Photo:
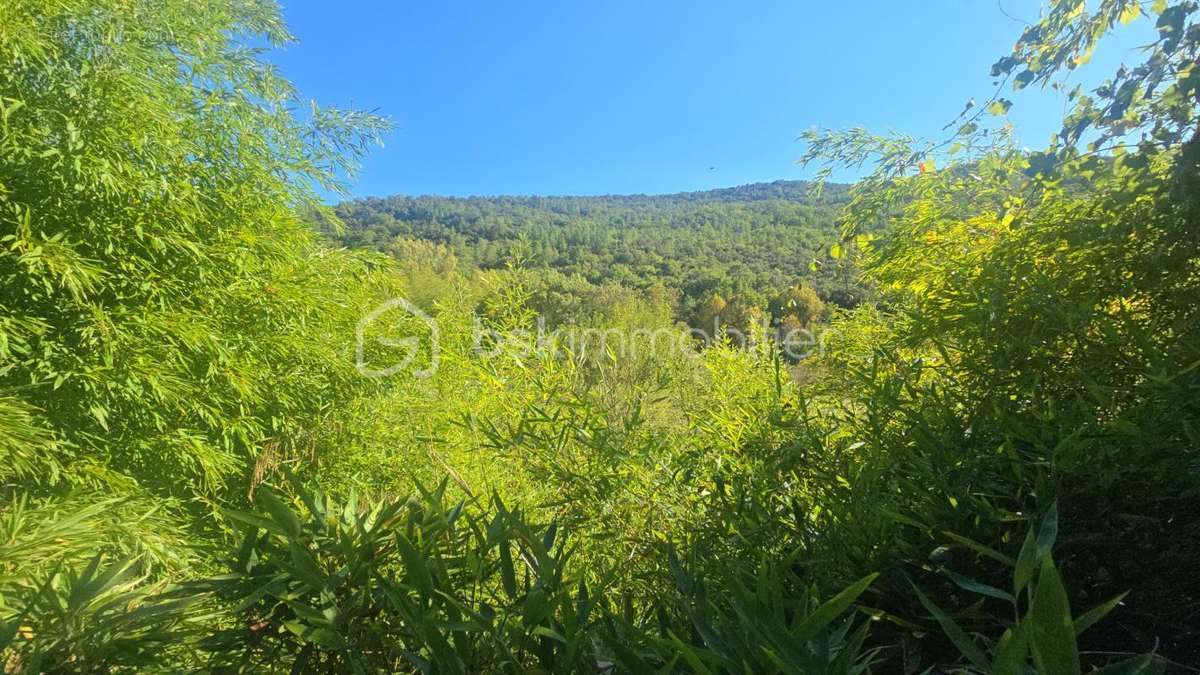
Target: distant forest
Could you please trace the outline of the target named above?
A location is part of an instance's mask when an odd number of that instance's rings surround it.
[[[852,309],[864,294],[848,261],[829,259],[829,247],[838,240],[837,212],[846,202],[848,185],[826,184],[818,194],[804,181],[777,181],[722,189],[652,196],[640,195],[572,197],[473,197],[399,196],[360,199],[342,203],[335,209],[346,226],[339,232],[327,227],[325,231],[346,247],[376,248],[404,261],[446,271],[465,268],[499,269],[514,265],[561,272],[560,283],[615,284],[638,290],[656,289],[669,295],[676,317],[707,328],[716,314],[727,324],[743,324],[775,306],[774,320],[785,318],[780,310],[796,292],[815,291],[821,302]],[[802,324],[819,317],[802,317]]]

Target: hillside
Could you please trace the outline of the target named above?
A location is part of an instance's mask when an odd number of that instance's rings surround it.
[[[861,295],[848,269],[824,260],[828,247],[837,239],[836,212],[845,201],[847,185],[827,185],[818,197],[810,192],[810,184],[800,181],[775,181],[714,190],[650,196],[638,195],[571,197],[472,197],[396,196],[355,200],[338,205],[337,211],[347,227],[337,238],[345,246],[370,248],[411,256],[413,239],[447,247],[461,264],[482,269],[499,269],[517,262],[526,267],[552,269],[593,284],[616,283],[641,290],[659,284],[680,294],[676,311],[681,318],[694,315],[699,305],[717,294],[721,302],[763,308],[775,297],[800,283],[814,288],[823,299],[849,308]]]

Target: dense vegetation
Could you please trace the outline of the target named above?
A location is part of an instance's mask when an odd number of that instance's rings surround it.
[[[543,275],[543,284],[551,288],[573,285],[567,292],[577,296],[581,286],[615,284],[638,290],[654,289],[678,319],[711,333],[715,317],[744,331],[768,314],[776,325],[790,314],[780,311],[792,295],[805,287],[833,306],[855,307],[865,294],[853,267],[826,255],[838,236],[837,210],[846,200],[846,185],[827,184],[817,193],[810,184],[793,180],[718,190],[657,196],[447,198],[399,196],[354,200],[336,208],[345,229],[332,234],[345,246],[374,248],[424,269],[437,269],[440,278],[457,269],[504,269],[516,264],[529,269],[549,269],[559,274]],[[821,317],[821,305],[811,316],[796,316],[802,325]],[[553,319],[560,315],[553,304],[541,309]]]
[[[349,229],[318,199],[387,126],[372,115],[304,106],[253,46],[290,39],[271,0],[3,0],[0,4],[0,645],[5,672],[876,672],[1085,673],[1187,672],[1200,662],[1200,583],[1191,571],[1200,557],[1200,130],[1200,32],[1196,2],[1056,1],[992,72],[1011,86],[1059,85],[1109,31],[1131,21],[1154,21],[1160,38],[1096,92],[1072,92],[1073,107],[1051,147],[1031,154],[1008,140],[1003,97],[965,109],[952,140],[923,143],[856,130],[811,132],[803,162],[876,166],[863,182],[810,198],[788,183],[729,193],[651,198],[360,201],[341,207]],[[742,344],[688,340],[678,319],[704,324],[736,298],[781,322],[827,319],[818,350],[791,368],[769,332]],[[538,314],[623,342],[532,341]],[[412,368],[384,375],[402,336],[421,338]],[[842,281],[872,292],[843,303],[832,296]],[[399,296],[414,302],[376,322],[363,322]],[[387,252],[333,248],[329,235]]]

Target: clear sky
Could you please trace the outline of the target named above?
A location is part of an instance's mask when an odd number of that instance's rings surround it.
[[[377,110],[393,119],[397,129],[370,156],[352,189],[355,195],[420,194],[464,195],[656,193],[702,189],[810,176],[794,164],[803,147],[795,139],[805,128],[860,126],[935,137],[969,97],[986,98],[992,90],[988,67],[1009,50],[1024,26],[1007,15],[1033,22],[1040,8],[1037,0],[852,0],[837,1],[571,0],[414,1],[410,0],[285,0],[284,15],[300,42],[271,55],[304,96],[325,104]],[[1024,144],[1041,147],[1061,117],[1063,101],[1050,93],[1021,93],[1010,115]],[[1137,56],[1129,51],[1151,32],[1143,18],[1130,38],[1119,39],[1095,58],[1083,75],[1085,85]]]

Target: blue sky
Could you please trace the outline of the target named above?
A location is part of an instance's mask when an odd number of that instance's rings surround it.
[[[794,164],[803,149],[796,138],[805,128],[858,126],[935,137],[969,97],[985,98],[992,90],[988,67],[1009,50],[1024,26],[1003,14],[996,0],[708,1],[704,0],[420,2],[373,0],[295,0],[284,3],[284,16],[299,42],[270,56],[306,97],[325,104],[377,110],[391,118],[397,127],[369,157],[352,188],[354,195],[421,194],[463,195],[661,193],[811,176]],[[1041,147],[1062,116],[1063,99],[1048,92],[1021,92],[1010,115],[1024,144]],[[1115,39],[1081,74],[1081,83],[1092,84],[1122,61],[1137,61],[1132,48],[1150,34],[1149,21],[1141,19],[1128,37]],[[1032,22],[1039,15],[1037,0],[999,0],[1006,14]]]

